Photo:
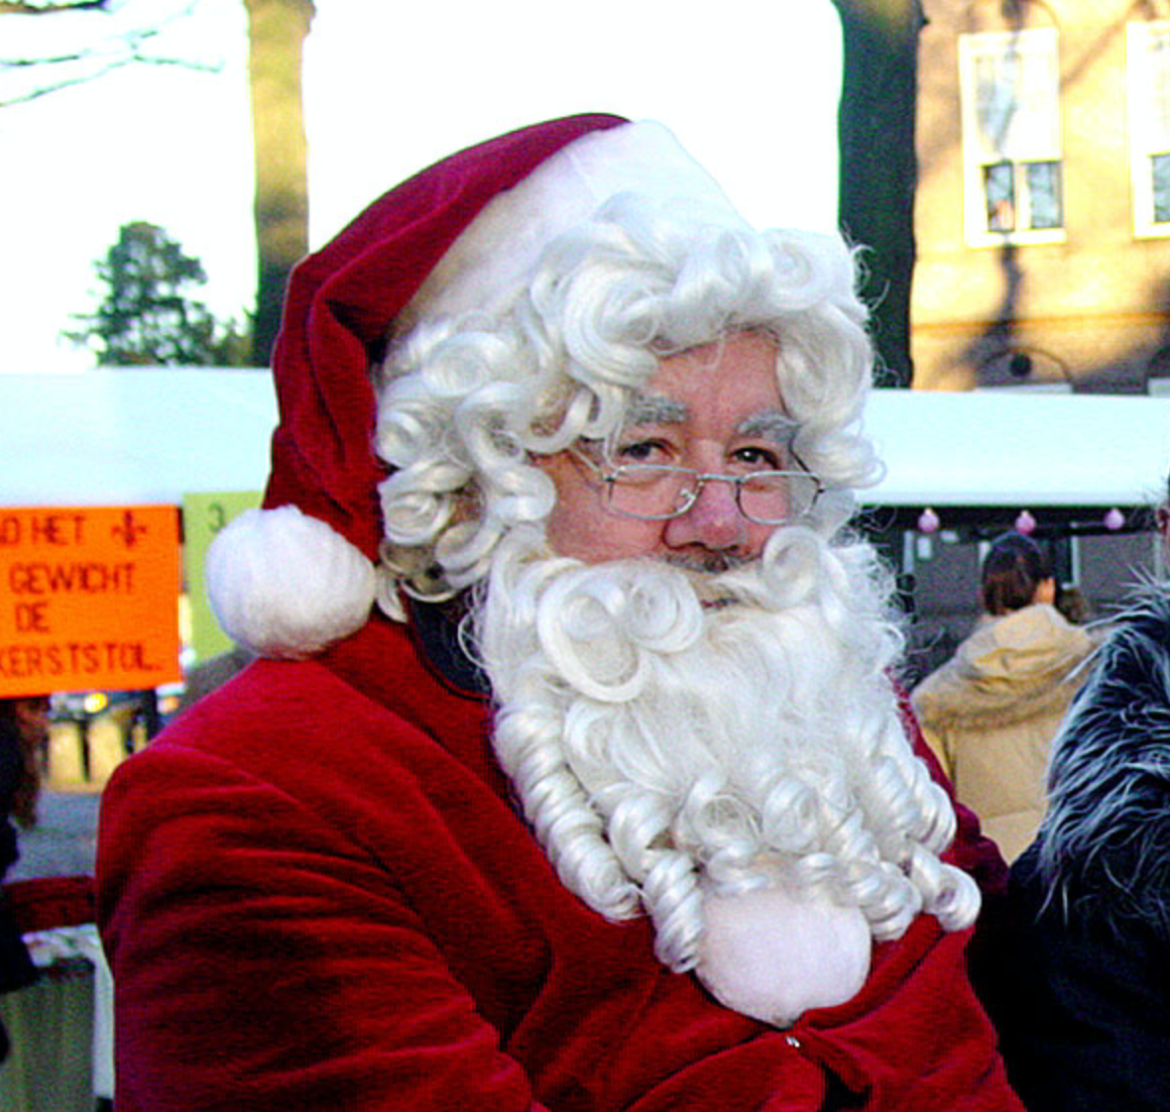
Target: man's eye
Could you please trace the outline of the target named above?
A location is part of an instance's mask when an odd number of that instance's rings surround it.
[[[771,470],[785,470],[785,460],[783,455],[780,451],[756,446],[748,446],[737,449],[732,456],[735,462],[752,471]]]
[[[643,440],[619,446],[616,455],[616,461],[623,464],[638,463],[661,463],[666,462],[666,446],[660,440]]]

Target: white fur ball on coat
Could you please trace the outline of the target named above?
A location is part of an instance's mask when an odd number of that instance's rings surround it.
[[[872,934],[860,909],[840,906],[824,894],[813,891],[791,892],[779,885],[726,896],[706,892],[704,902],[704,933],[697,976],[715,998],[733,1010],[781,1028],[791,1027],[808,1009],[842,1005],[860,991],[868,975],[872,956]]]
[[[288,505],[270,510],[247,509],[216,536],[209,549],[206,564],[206,581],[211,606],[222,627],[238,644],[264,657],[296,659],[310,656],[357,631],[366,623],[375,598],[376,574],[373,565],[362,552],[323,521],[307,515],[296,506]]]

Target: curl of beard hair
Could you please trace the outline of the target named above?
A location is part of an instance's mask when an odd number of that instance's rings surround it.
[[[539,530],[516,530],[496,550],[490,580],[475,614],[475,641],[499,703],[494,744],[541,842],[565,885],[601,914],[619,920],[646,910],[655,922],[658,958],[677,972],[694,967],[701,939],[703,890],[730,895],[768,884],[826,891],[840,904],[861,909],[876,940],[898,938],[922,909],[935,915],[946,930],[967,927],[977,915],[980,895],[969,877],[938,859],[954,835],[954,810],[906,740],[888,673],[901,645],[897,630],[887,621],[873,551],[862,543],[833,546],[809,529],[778,529],[758,562],[711,576],[640,559],[592,565],[544,555]]]

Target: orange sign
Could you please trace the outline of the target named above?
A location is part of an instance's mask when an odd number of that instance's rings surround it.
[[[0,509],[0,697],[87,690],[129,690],[149,688],[181,679],[177,600],[181,586],[178,512],[175,506],[136,506],[111,508]]]

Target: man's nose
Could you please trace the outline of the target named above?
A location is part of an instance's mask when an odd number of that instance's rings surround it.
[[[674,548],[697,544],[712,550],[732,549],[746,543],[746,523],[738,509],[735,483],[717,480],[704,481],[696,498],[687,511],[668,522],[664,540]]]

